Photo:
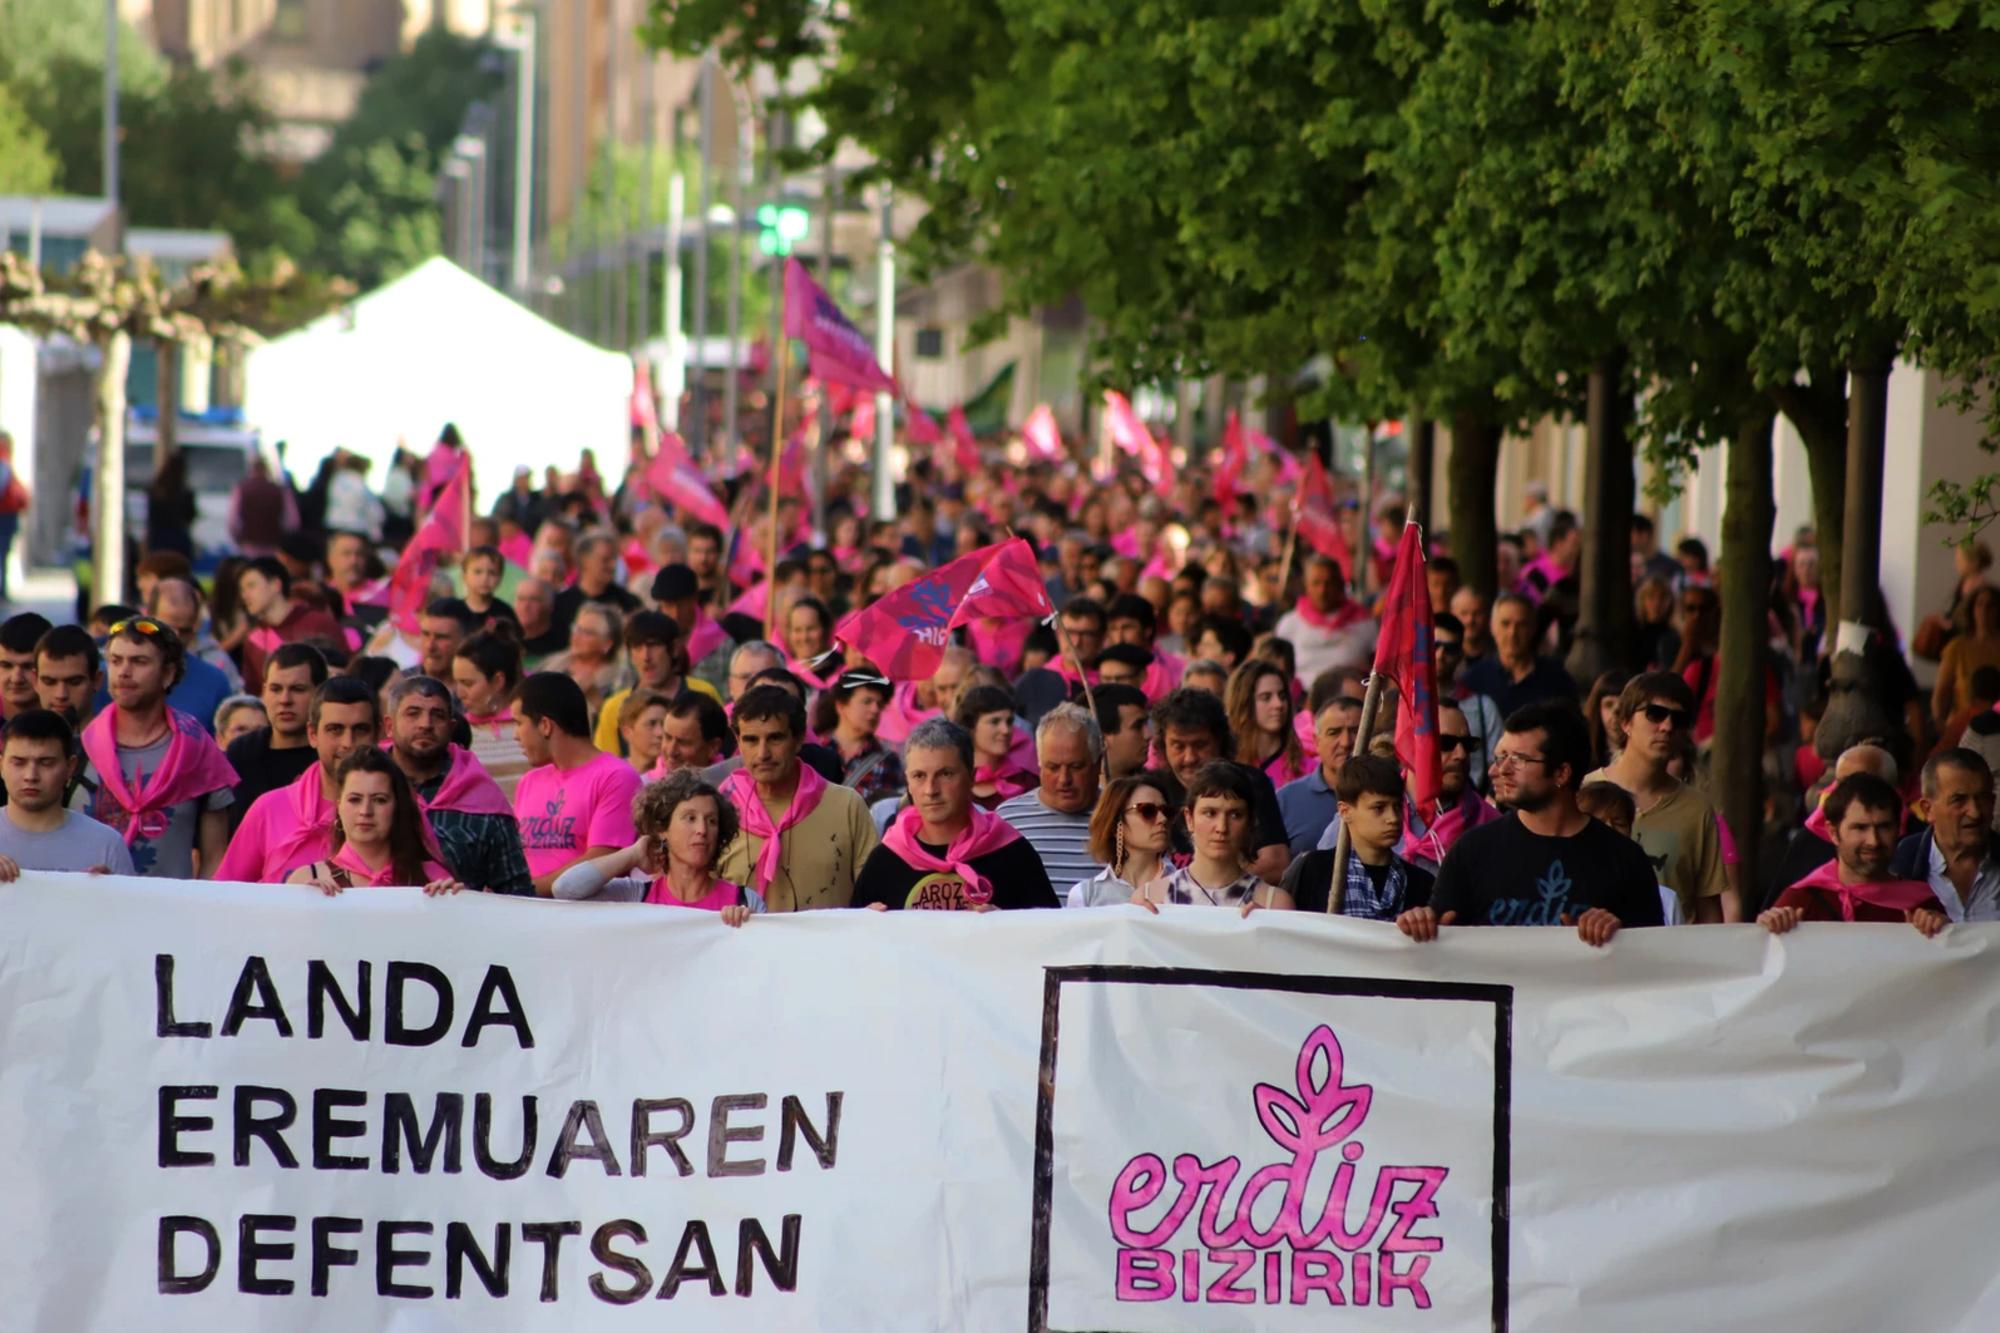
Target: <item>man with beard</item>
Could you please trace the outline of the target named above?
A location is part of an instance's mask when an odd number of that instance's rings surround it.
[[[1429,905],[1410,908],[1397,918],[1398,928],[1415,941],[1435,940],[1440,929],[1462,920],[1469,925],[1574,925],[1583,941],[1596,947],[1606,944],[1621,926],[1662,925],[1664,915],[1651,865],[1641,847],[1580,811],[1576,794],[1591,755],[1588,731],[1575,707],[1552,703],[1526,707],[1506,719],[1502,742],[1489,767],[1498,799],[1511,813],[1466,833],[1443,859]]]
[[[450,742],[455,727],[451,693],[441,681],[426,675],[413,675],[400,680],[391,690],[389,724],[392,758],[408,778],[443,854],[443,861],[467,888],[534,897],[535,889],[523,849],[518,819],[506,795],[468,750]]]
[[[340,764],[353,752],[377,744],[380,728],[379,703],[375,692],[360,678],[334,675],[315,691],[308,715],[307,739],[318,762],[288,785],[259,797],[242,820],[215,875],[217,879],[249,883],[282,883],[290,872],[331,856]]]
[[[1903,801],[1893,786],[1871,774],[1859,773],[1837,782],[1823,808],[1834,837],[1835,858],[1780,893],[1772,906],[1758,915],[1757,922],[1775,935],[1788,932],[1802,921],[1877,923],[1907,922],[1928,938],[1951,924],[1944,908],[1925,880],[1896,878],[1890,869],[1903,812]]]
[[[230,808],[229,832],[233,835],[252,804],[262,795],[290,784],[311,766],[316,756],[307,739],[308,714],[315,691],[329,676],[328,664],[318,649],[308,644],[283,644],[268,662],[261,697],[270,727],[240,738],[229,747],[228,760],[239,775],[234,804]]]
[[[117,620],[107,630],[106,660],[111,701],[83,731],[83,749],[89,761],[83,782],[95,786],[88,814],[123,834],[138,874],[185,880],[199,872],[213,879],[228,840],[227,812],[238,777],[201,722],[167,705],[167,695],[180,678],[185,651],[176,633],[151,617],[135,616]]]
[[[777,684],[755,684],[736,703],[732,718],[741,764],[718,784],[722,796],[736,807],[743,831],[724,850],[715,870],[725,879],[759,891],[773,912],[852,906],[856,875],[879,840],[867,807],[855,791],[832,782],[799,757],[806,730],[804,701],[791,690]]]
[[[1926,880],[1952,922],[1987,922],[2000,920],[2000,857],[1996,856],[1992,827],[1995,808],[1995,782],[1985,759],[1971,749],[1953,748],[1934,753],[1922,767],[1920,812],[1929,824],[1929,830],[1902,840],[1890,867],[1897,878]]]

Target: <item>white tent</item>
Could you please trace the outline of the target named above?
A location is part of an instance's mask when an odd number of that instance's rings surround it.
[[[473,455],[478,510],[483,514],[509,485],[516,466],[532,467],[538,483],[548,465],[574,472],[582,449],[593,449],[598,469],[612,487],[623,476],[629,453],[630,360],[568,334],[441,256],[295,332],[252,349],[246,367],[246,416],[268,443],[287,442],[286,461],[301,486],[337,446],[372,460],[371,482],[379,487],[399,442],[426,455],[446,422],[455,423]]]

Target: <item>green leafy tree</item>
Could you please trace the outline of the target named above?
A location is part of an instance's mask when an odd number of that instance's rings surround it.
[[[4,86],[0,86],[0,194],[34,195],[48,193],[54,186],[58,172],[58,164],[41,129],[30,119],[18,101]]]
[[[408,52],[391,59],[366,83],[353,115],[338,127],[327,149],[304,168],[299,181],[300,205],[316,231],[308,262],[369,290],[441,251],[441,220],[436,195],[437,174],[472,105],[499,92],[505,72],[490,44],[435,28],[426,31]]]

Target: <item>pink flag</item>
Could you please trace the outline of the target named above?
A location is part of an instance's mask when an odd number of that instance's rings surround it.
[[[748,539],[748,534],[739,526],[731,533],[727,569],[728,576],[735,584],[748,587],[766,571],[765,561],[757,543]]]
[[[1249,452],[1237,412],[1232,408],[1227,417],[1224,431],[1222,458],[1216,467],[1212,497],[1223,506],[1225,513],[1233,509],[1238,492],[1240,479],[1248,464]]]
[[[1150,484],[1164,491],[1173,488],[1174,474],[1171,459],[1165,447],[1155,440],[1124,395],[1112,390],[1105,390],[1105,406],[1108,426],[1114,442],[1125,452],[1138,457],[1142,473]]]
[[[943,437],[943,433],[933,418],[913,401],[906,401],[907,414],[905,432],[910,444],[917,446],[936,445]]]
[[[849,423],[849,432],[853,437],[872,443],[876,434],[876,426],[877,420],[874,396],[862,396],[856,402]]]
[[[962,406],[954,405],[948,414],[946,423],[954,448],[954,459],[961,473],[969,475],[979,469],[981,461],[976,441]]]
[[[807,343],[812,373],[822,380],[872,392],[900,393],[895,380],[876,362],[870,342],[844,315],[833,300],[818,286],[795,256],[786,262],[784,298],[784,335]]]
[[[469,455],[460,454],[460,465],[438,493],[429,515],[404,549],[389,582],[388,605],[391,618],[405,634],[417,632],[419,615],[429,596],[431,577],[443,559],[463,552],[467,539],[464,523],[466,493],[471,469]]]
[[[1022,437],[1030,459],[1050,463],[1061,461],[1064,452],[1060,434],[1052,409],[1045,403],[1036,407],[1022,428]]]
[[[990,546],[969,553],[918,578],[843,618],[835,628],[834,638],[857,649],[891,680],[927,680],[936,673],[949,638],[955,610],[978,579],[998,547]]]
[[[726,527],[729,521],[728,511],[689,456],[679,436],[671,431],[663,431],[655,455],[646,475],[648,484],[656,496],[671,503],[691,518],[719,527]]]
[[[726,614],[740,614],[762,621],[766,615],[769,603],[770,583],[768,579],[758,581],[737,598],[727,609]]]
[[[1438,735],[1435,660],[1432,649],[1434,626],[1426,575],[1427,563],[1418,525],[1406,524],[1395,557],[1394,570],[1384,603],[1373,670],[1397,681],[1400,701],[1395,730],[1396,752],[1410,779],[1411,797],[1417,809],[1428,816],[1434,811],[1441,786],[1441,755]]]
[[[1017,537],[987,549],[989,556],[976,579],[964,593],[950,619],[948,628],[955,628],[982,617],[1003,620],[1046,617],[1055,614],[1042,574],[1027,540]]]

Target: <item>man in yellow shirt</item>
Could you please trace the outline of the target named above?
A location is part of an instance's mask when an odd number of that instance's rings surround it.
[[[672,700],[686,688],[721,702],[718,692],[710,683],[688,675],[680,628],[672,617],[660,611],[644,610],[633,613],[626,621],[622,638],[638,682],[635,688],[659,693]],[[624,754],[619,728],[620,710],[632,691],[627,688],[604,700],[593,738],[598,749],[611,754]]]

